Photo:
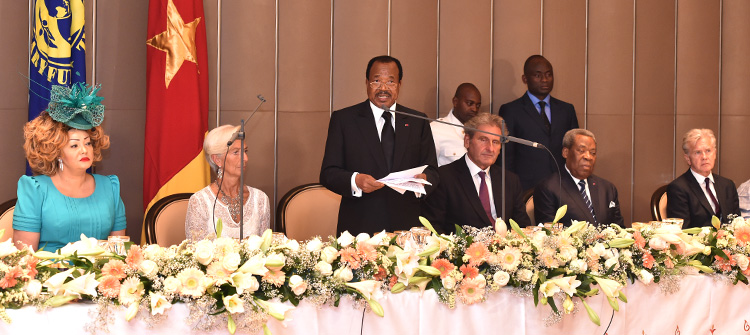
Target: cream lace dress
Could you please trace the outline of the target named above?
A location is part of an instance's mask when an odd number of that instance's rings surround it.
[[[191,195],[188,206],[185,227],[186,237],[191,240],[212,239],[216,238],[215,225],[218,219],[222,220],[223,226],[222,237],[228,237],[239,238],[239,224],[233,220],[229,212],[228,206],[219,199],[216,203],[216,209],[212,223],[212,211],[216,194],[212,192],[210,185]],[[244,205],[244,236],[259,235],[270,227],[270,208],[268,196],[260,190],[245,185],[245,188],[249,195]]]

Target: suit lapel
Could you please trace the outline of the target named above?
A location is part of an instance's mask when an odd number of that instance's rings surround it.
[[[401,170],[401,163],[406,152],[408,145],[408,140],[411,133],[411,129],[416,125],[410,125],[408,121],[408,117],[400,114],[396,114],[395,121],[395,145],[393,167],[395,171]],[[405,167],[408,168],[414,168],[412,167]]]
[[[691,190],[704,208],[708,213],[715,214],[712,208],[709,203],[707,198],[700,185],[690,171],[688,169],[687,176],[689,185]],[[714,187],[718,189],[718,186]]]
[[[498,217],[502,217],[504,221],[508,222],[508,218],[502,216],[502,208],[504,199],[502,197],[503,183],[501,170],[496,166],[490,166],[490,173],[492,184],[493,200],[495,207],[496,212]],[[510,217],[510,213],[514,209],[506,207],[506,216]],[[510,195],[506,193],[506,197],[510,197]]]
[[[458,159],[462,161],[458,166],[459,173],[458,174],[459,182],[463,191],[471,206],[479,217],[481,217],[486,224],[491,225],[492,223],[486,214],[482,205],[472,177],[465,161],[465,156]],[[493,180],[493,186],[495,183],[493,178]],[[493,187],[493,193],[494,191],[494,185]],[[496,210],[498,208],[496,204]]]
[[[541,120],[540,113],[536,108],[536,107],[526,93],[525,93],[523,97],[524,107],[525,112],[527,113],[534,122],[542,131],[546,133],[546,130],[543,121]]]
[[[569,198],[573,202],[567,206],[576,206],[576,207],[580,213],[584,213],[589,223],[593,223],[594,219],[589,210],[587,205],[584,202],[580,192],[569,173],[566,172],[563,178],[563,187],[567,193]]]
[[[387,171],[385,160],[385,156],[382,148],[374,119],[373,114],[368,102],[366,100],[361,106],[357,112],[356,123],[366,147],[369,149],[375,160],[380,170]]]

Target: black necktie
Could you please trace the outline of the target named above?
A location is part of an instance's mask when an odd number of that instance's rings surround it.
[[[591,202],[586,192],[585,180],[580,180],[578,184],[581,188],[579,190],[585,203],[586,204],[594,219],[594,224],[596,224],[596,219],[593,207]]]
[[[543,123],[545,127],[546,132],[549,133],[550,131],[551,125],[549,119],[548,119],[546,114],[545,109],[546,104],[545,101],[539,101],[540,111],[540,115],[543,121]]]
[[[390,112],[384,110],[382,116],[385,121],[384,125],[381,132],[381,143],[385,157],[387,166],[389,171],[391,171],[393,162],[394,151],[395,143],[395,133],[392,125],[391,118],[392,116]]]
[[[710,180],[707,176],[705,179],[705,184],[706,190],[710,197],[710,199],[713,203],[715,208],[715,214],[718,216],[722,215],[721,214],[721,208],[716,198],[710,188],[710,184],[711,182]]]

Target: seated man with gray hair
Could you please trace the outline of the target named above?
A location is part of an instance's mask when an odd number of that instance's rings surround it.
[[[422,205],[422,215],[428,219],[436,229],[442,232],[455,232],[455,225],[463,226],[467,225],[479,228],[494,226],[496,219],[502,217],[502,207],[504,202],[506,211],[505,221],[511,218],[522,227],[528,226],[530,222],[522,197],[522,188],[518,175],[506,170],[505,199],[502,195],[503,189],[502,171],[498,165],[494,165],[501,148],[501,140],[498,136],[466,129],[463,144],[467,151],[465,155],[449,164],[439,167],[440,182],[435,190],[425,200]],[[465,122],[465,126],[494,134],[501,134],[502,118],[488,113],[482,113]]]
[[[562,155],[565,160],[565,170],[561,172],[562,176],[555,174],[543,180],[535,187],[534,194],[535,216],[537,222],[545,223],[553,221],[559,207],[567,204],[567,212],[559,222],[569,226],[572,220],[585,221],[595,225],[607,225],[613,223],[623,226],[624,222],[620,209],[617,189],[612,183],[593,174],[597,154],[596,139],[593,133],[585,129],[571,129],[563,136],[563,144]]]
[[[722,222],[726,222],[729,215],[740,215],[738,192],[733,181],[712,173],[716,158],[716,139],[712,130],[708,129],[692,129],[685,134],[682,146],[685,160],[689,167],[687,171],[667,186],[667,215],[671,218],[684,218],[683,228],[710,226],[712,216],[717,216]]]

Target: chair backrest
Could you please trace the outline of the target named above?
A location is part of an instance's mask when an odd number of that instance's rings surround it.
[[[14,209],[16,204],[16,200],[15,198],[0,204],[0,230],[5,229],[3,234],[0,237],[0,241],[5,241],[13,236],[13,230],[12,226]]]
[[[185,228],[185,221],[189,199],[192,193],[178,193],[163,198],[156,202],[149,210],[146,216],[145,221],[146,242],[149,244],[157,244],[164,247],[178,244],[186,239]]]
[[[282,197],[277,208],[276,231],[284,232],[287,237],[301,241],[320,235],[324,240],[329,236],[335,236],[338,219],[338,214],[341,196],[327,189],[318,183],[298,186],[290,191]]]
[[[533,191],[533,187],[532,189],[526,191],[523,196],[523,200],[525,204],[525,208],[528,216],[530,220],[532,226],[536,225],[534,213]]]
[[[667,189],[667,185],[663,185],[656,190],[653,194],[651,198],[651,210],[652,220],[656,221],[660,221],[667,217],[666,211],[667,205],[667,195],[666,191]]]

